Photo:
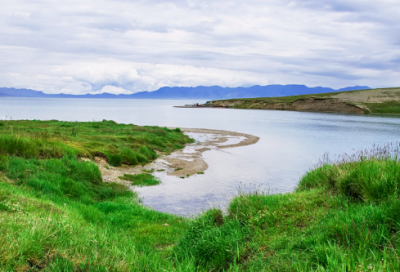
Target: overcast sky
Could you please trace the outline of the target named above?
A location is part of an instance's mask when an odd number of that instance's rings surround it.
[[[303,0],[299,1],[281,0],[212,1],[206,0],[112,0],[67,0],[63,1],[29,0],[2,0],[0,6],[0,87],[30,88],[48,93],[130,93],[147,90],[152,91],[164,86],[243,86],[277,84],[304,84],[310,86],[324,86],[337,88],[358,85],[381,87],[400,86],[400,0]]]

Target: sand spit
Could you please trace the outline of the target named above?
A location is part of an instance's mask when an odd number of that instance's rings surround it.
[[[196,142],[188,145],[182,150],[177,151],[167,155],[160,153],[160,157],[151,163],[144,166],[129,166],[125,165],[118,167],[114,167],[109,165],[104,158],[95,157],[95,162],[98,166],[102,174],[104,182],[116,182],[130,187],[130,182],[118,178],[126,174],[136,174],[143,173],[147,171],[154,171],[154,173],[162,173],[171,176],[186,178],[196,174],[201,174],[208,169],[208,165],[204,160],[202,155],[204,151],[229,148],[251,145],[258,142],[259,137],[242,133],[228,131],[207,129],[185,128],[180,128],[183,132],[196,140]]]

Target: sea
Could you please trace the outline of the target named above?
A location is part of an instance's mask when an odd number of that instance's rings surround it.
[[[169,177],[163,179],[161,185],[149,187],[134,188],[144,205],[159,211],[187,216],[193,216],[212,207],[217,207],[225,210],[234,196],[240,193],[257,190],[268,194],[288,193],[293,191],[304,174],[315,167],[323,157],[328,156],[332,159],[345,153],[350,154],[366,149],[370,149],[375,145],[383,145],[400,141],[400,116],[380,115],[358,115],[323,113],[258,110],[195,108],[176,108],[172,106],[206,102],[199,100],[83,99],[21,98],[2,98],[0,100],[0,119],[14,120],[25,119],[76,121],[90,121],[113,120],[119,123],[154,126],[192,128],[203,128],[233,131],[260,136],[259,142],[253,145],[226,149],[206,151],[203,155],[209,166],[204,175],[194,175],[189,178]]]

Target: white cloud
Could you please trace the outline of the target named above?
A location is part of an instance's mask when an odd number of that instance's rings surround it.
[[[340,87],[352,85],[369,85],[373,87],[400,85],[400,55],[398,34],[400,29],[399,7],[394,0],[379,1],[367,0],[333,0],[323,1],[311,0],[297,1],[281,0],[263,1],[259,0],[239,1],[181,0],[123,1],[97,0],[56,2],[48,0],[16,0],[0,6],[0,86],[38,89],[48,93],[97,93],[102,92],[129,93],[147,90],[152,91],[164,86],[195,86],[202,85],[241,86],[275,84],[306,84],[310,86],[323,86]]]

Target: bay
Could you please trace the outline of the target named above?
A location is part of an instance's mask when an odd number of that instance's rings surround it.
[[[184,215],[194,215],[212,206],[226,207],[230,198],[237,194],[239,189],[246,190],[257,188],[275,193],[283,193],[293,191],[302,175],[311,168],[328,152],[332,158],[335,154],[352,153],[361,149],[369,149],[375,144],[381,145],[398,141],[400,134],[400,116],[355,115],[278,111],[221,109],[188,109],[174,108],[173,106],[206,101],[178,100],[67,99],[31,98],[0,98],[0,119],[28,119],[76,121],[90,121],[113,120],[120,123],[132,123],[138,125],[152,125],[172,127],[202,128],[235,131],[254,135],[260,137],[260,141],[254,145],[221,150],[205,151],[204,156],[209,168],[204,175],[196,175],[186,179],[171,177],[164,178],[159,186],[136,189],[144,204],[152,207],[157,210]]]

